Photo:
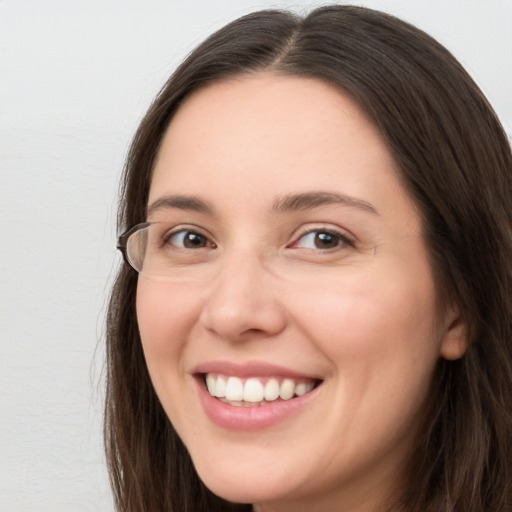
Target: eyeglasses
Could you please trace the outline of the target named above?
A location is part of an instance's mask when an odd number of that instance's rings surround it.
[[[216,247],[200,229],[183,226],[177,227],[171,223],[161,222],[145,222],[132,227],[119,237],[117,247],[122,253],[125,261],[140,274],[150,279],[157,280],[165,280],[171,278],[177,268],[187,264],[203,261],[207,258],[207,252]]]
[[[142,223],[136,225],[129,229],[119,236],[117,244],[117,249],[120,250],[126,263],[127,263],[135,270],[140,273],[142,271],[147,244],[149,223]]]

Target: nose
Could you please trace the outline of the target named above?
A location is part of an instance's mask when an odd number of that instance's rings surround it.
[[[239,254],[224,262],[219,272],[213,279],[208,289],[207,296],[200,317],[200,321],[203,327],[226,341],[237,342],[274,336],[280,333],[286,327],[286,317],[279,288],[278,279],[268,271],[257,257],[245,254]]]

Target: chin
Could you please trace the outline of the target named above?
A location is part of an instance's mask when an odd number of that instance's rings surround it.
[[[237,503],[259,503],[277,501],[284,498],[288,493],[293,492],[291,488],[290,475],[276,475],[272,467],[266,466],[265,471],[255,467],[248,467],[242,468],[237,464],[230,463],[226,460],[226,464],[214,464],[209,467],[195,466],[199,476],[208,489],[218,496],[230,502]]]

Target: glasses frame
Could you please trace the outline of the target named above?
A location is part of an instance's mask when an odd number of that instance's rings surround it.
[[[151,222],[141,222],[129,228],[118,237],[116,249],[120,251],[123,257],[124,262],[128,264],[135,272],[139,273],[139,271],[133,266],[128,257],[127,250],[127,242],[131,235],[140,230],[146,228],[152,224]]]

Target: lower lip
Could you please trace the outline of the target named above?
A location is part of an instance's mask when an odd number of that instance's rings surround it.
[[[209,394],[202,378],[196,379],[200,400],[208,418],[215,424],[220,427],[231,430],[246,431],[254,431],[268,428],[277,424],[292,416],[310,403],[316,396],[318,391],[318,387],[307,393],[299,397],[284,401],[278,401],[261,406],[245,407],[232,406],[222,402]]]

